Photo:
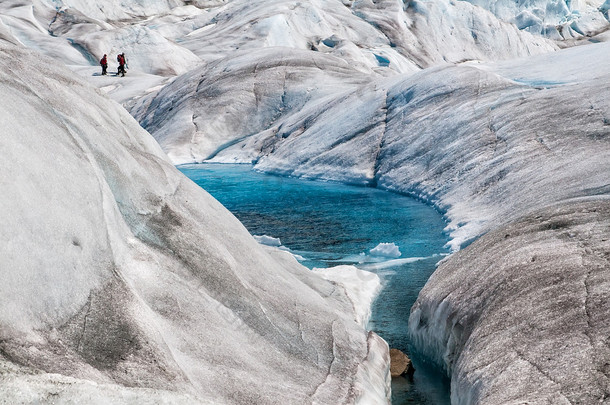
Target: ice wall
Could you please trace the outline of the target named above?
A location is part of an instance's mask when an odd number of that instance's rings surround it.
[[[610,306],[608,302],[610,244],[608,240],[610,229],[610,202],[606,190],[605,196],[588,197],[539,209],[483,236],[466,249],[457,253],[438,268],[422,291],[411,313],[410,328],[418,348],[435,359],[447,369],[452,379],[451,388],[452,404],[494,404],[525,403],[582,404],[602,403],[608,392],[609,374],[605,367],[610,357],[606,341],[610,328]]]

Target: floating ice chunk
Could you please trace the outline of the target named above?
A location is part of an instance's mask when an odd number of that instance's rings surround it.
[[[397,258],[401,256],[401,253],[397,245],[393,243],[381,243],[374,248],[369,251],[372,256],[380,256],[384,257]]]
[[[275,238],[270,236],[264,235],[260,236],[254,235],[253,236],[257,242],[263,245],[275,247],[279,247],[281,246],[281,242],[279,238]]]

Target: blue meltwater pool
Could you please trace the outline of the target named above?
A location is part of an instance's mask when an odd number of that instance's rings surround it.
[[[350,186],[337,183],[295,179],[257,173],[248,165],[197,164],[179,166],[182,172],[210,193],[237,217],[253,235],[264,236],[267,242],[280,244],[299,257],[302,264],[310,268],[348,264],[377,273],[382,278],[383,288],[373,306],[369,328],[384,338],[391,346],[412,355],[407,329],[410,310],[420,290],[434,270],[436,264],[449,251],[444,247],[448,237],[442,232],[445,224],[440,214],[430,207],[411,198],[371,188]],[[449,404],[449,382],[445,375],[426,364],[425,360],[414,356],[415,374],[412,380],[402,377],[392,379],[392,404]]]

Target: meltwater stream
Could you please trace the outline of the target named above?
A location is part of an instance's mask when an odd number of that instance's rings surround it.
[[[331,182],[309,181],[268,175],[255,172],[247,165],[196,164],[179,166],[181,171],[211,194],[235,215],[253,235],[264,235],[279,239],[282,245],[300,257],[301,263],[310,268],[350,264],[376,273],[382,278],[383,288],[373,307],[369,328],[384,338],[391,346],[412,355],[407,330],[409,312],[418,294],[438,262],[447,252],[444,246],[448,239],[443,233],[444,223],[442,217],[432,208],[410,198],[372,188],[349,186]],[[392,404],[421,404],[440,405],[449,404],[449,382],[443,374],[427,366],[422,360],[413,358],[416,371],[412,380],[401,377],[392,379]],[[396,254],[370,252],[382,243],[386,243]]]

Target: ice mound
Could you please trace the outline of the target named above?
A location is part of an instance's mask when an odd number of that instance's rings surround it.
[[[399,248],[395,243],[380,243],[374,248],[369,251],[372,256],[382,257],[393,258],[399,258],[401,255]]]

